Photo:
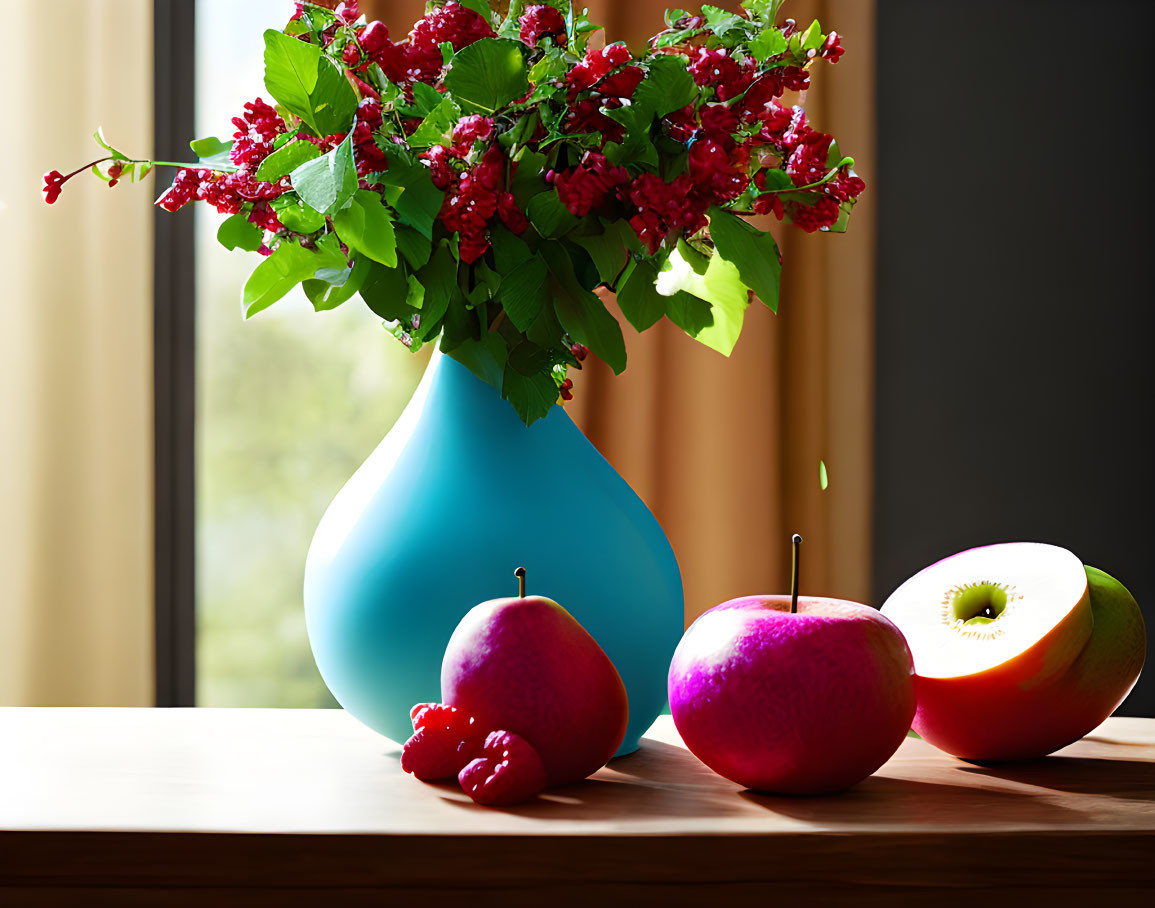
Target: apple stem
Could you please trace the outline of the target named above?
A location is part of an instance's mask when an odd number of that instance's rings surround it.
[[[794,533],[791,540],[793,549],[791,587],[791,606],[790,610],[792,614],[797,612],[798,587],[800,564],[800,545],[803,540],[799,534]]]
[[[526,571],[525,567],[519,567],[514,571],[515,575],[518,579],[519,585],[519,598],[525,598],[526,592]]]

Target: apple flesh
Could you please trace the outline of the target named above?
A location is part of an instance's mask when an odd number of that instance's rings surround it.
[[[910,727],[915,708],[911,654],[899,630],[875,609],[842,600],[800,597],[796,614],[790,611],[790,596],[753,596],[724,602],[700,616],[685,634],[675,652],[670,670],[668,690],[673,719],[686,746],[715,772],[747,788],[785,794],[819,794],[845,789],[872,774],[897,750]]]
[[[1125,587],[1106,573],[1085,566],[1066,549],[1035,543],[1011,543],[970,550],[933,565],[894,592],[882,609],[905,633],[914,655],[917,710],[913,728],[925,739],[946,752],[967,760],[997,762],[1041,757],[1076,741],[1106,719],[1132,689],[1145,660],[1146,636],[1140,609]]]
[[[558,603],[541,596],[489,600],[468,611],[451,637],[443,659],[441,675],[442,701],[474,716],[481,728],[501,729],[521,736],[536,749],[545,768],[549,786],[581,780],[608,762],[622,743],[628,720],[628,703],[625,687],[614,665],[591,635]]]

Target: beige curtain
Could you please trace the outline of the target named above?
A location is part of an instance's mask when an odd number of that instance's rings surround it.
[[[670,538],[683,572],[687,623],[710,606],[733,596],[789,590],[789,536],[797,530],[804,538],[802,590],[866,601],[871,589],[871,515],[873,424],[874,154],[874,0],[791,0],[782,11],[805,25],[813,18],[843,34],[847,53],[836,66],[816,65],[805,104],[815,127],[835,134],[868,185],[845,236],[807,235],[793,228],[776,230],[784,257],[781,303],[777,317],[759,305],[748,309],[743,335],[729,360],[699,345],[667,322],[639,336],[623,321],[630,361],[622,377],[596,365],[577,378],[572,413],[592,440],[652,508]],[[664,0],[590,0],[591,18],[606,25],[609,39],[635,42],[660,29]],[[828,490],[819,487],[819,460],[829,468]],[[736,1],[716,4],[737,10]]]
[[[53,168],[65,172],[99,155],[90,133],[99,124],[123,149],[150,152],[152,125],[151,3],[146,0],[57,0],[53,4],[5,3],[5,28],[12,37],[0,58],[0,82],[7,86],[4,140],[0,145],[0,312],[0,705],[150,705],[153,697],[152,534],[151,204],[154,186],[109,188],[89,175],[69,183],[55,207],[42,204],[40,174]]]

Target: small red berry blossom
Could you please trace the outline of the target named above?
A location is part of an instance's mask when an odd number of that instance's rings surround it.
[[[629,182],[629,175],[625,168],[612,165],[602,153],[590,151],[585,154],[578,166],[565,171],[549,171],[547,178],[555,187],[560,199],[575,216],[582,217],[594,210],[602,208],[606,201],[617,188]]]
[[[519,18],[520,30],[520,39],[531,47],[535,47],[542,38],[552,38],[556,40],[566,34],[566,26],[565,21],[560,11],[554,7],[542,4],[535,4],[526,8],[524,14]]]
[[[580,362],[584,362],[589,352],[588,348],[584,345],[575,343],[571,346],[570,350],[575,359]]]
[[[484,740],[484,733],[473,718],[451,706],[437,703],[416,704],[410,714],[415,733],[404,744],[401,760],[402,769],[423,781],[436,781],[455,777],[468,762],[481,751]]]
[[[490,732],[486,739],[480,755],[462,768],[457,778],[463,790],[474,802],[484,806],[508,806],[526,801],[536,796],[545,788],[547,779],[544,766],[536,749],[521,736],[502,730]]]
[[[123,172],[124,168],[122,164],[118,162],[113,164],[109,167],[108,174],[109,180],[108,184],[109,188],[115,186],[119,181],[119,179]]]
[[[287,131],[286,124],[274,108],[259,98],[244,105],[244,113],[242,117],[233,117],[232,122],[238,128],[234,135],[234,144],[230,154],[230,160],[238,166],[257,165],[272,152],[274,140],[279,135]]]
[[[562,399],[566,401],[569,401],[573,399],[573,392],[572,394],[573,383],[571,379],[566,378],[559,387],[559,393]]]
[[[450,153],[457,157],[462,158],[466,157],[477,141],[486,141],[494,135],[494,121],[490,118],[477,115],[468,115],[460,119],[452,129]]]
[[[42,190],[45,195],[45,200],[47,204],[53,204],[59,197],[61,193],[63,184],[66,180],[66,177],[58,171],[54,170],[43,175],[44,183]]]
[[[828,34],[826,39],[819,51],[819,56],[823,57],[831,63],[836,63],[846,50],[841,45],[841,36],[836,32],[833,31]]]

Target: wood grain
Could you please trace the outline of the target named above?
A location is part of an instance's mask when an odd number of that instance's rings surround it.
[[[684,749],[668,717],[659,719],[636,754],[620,758],[585,783],[552,790],[536,802],[509,810],[480,809],[451,785],[427,786],[399,771],[396,746],[338,711],[237,710],[2,709],[0,713],[0,904],[313,904],[336,892],[346,904],[380,904],[383,898],[419,898],[423,905],[484,904],[701,903],[703,897],[764,900],[770,891],[786,903],[833,904],[852,897],[858,904],[1008,902],[1050,891],[1059,905],[1081,893],[1097,901],[1108,892],[1114,905],[1149,901],[1155,881],[1155,720],[1113,719],[1084,740],[1045,760],[997,768],[963,764],[911,738],[877,774],[844,794],[818,798],[785,798],[751,793],[713,774]]]

